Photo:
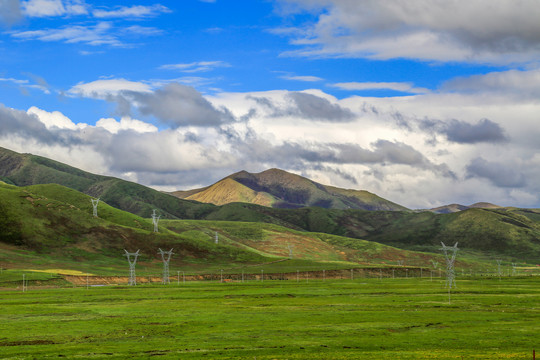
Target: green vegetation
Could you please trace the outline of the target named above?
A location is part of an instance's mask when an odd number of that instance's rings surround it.
[[[408,211],[408,209],[366,191],[348,190],[320,184],[306,178],[277,169],[271,169],[260,173],[254,174],[243,171],[231,175],[210,186],[200,189],[173,192],[173,194],[181,198],[219,205],[223,205],[235,202],[241,202],[281,208],[294,208],[314,206],[325,208],[340,209],[387,210]]]
[[[235,283],[196,282],[177,285],[152,285],[132,287],[75,288],[31,290],[27,292],[0,291],[2,310],[0,317],[0,357],[4,359],[63,358],[107,359],[145,358],[176,359],[383,359],[531,359],[533,349],[538,350],[538,324],[540,320],[540,286],[538,277],[520,278],[458,280],[458,288],[452,295],[451,305],[441,280],[417,279],[369,279],[301,282],[291,281],[274,281]]]
[[[410,265],[429,267],[429,259],[441,260],[441,254],[433,255],[402,250],[367,241],[347,238],[321,233],[309,233],[266,223],[198,220],[160,220],[160,233],[154,233],[151,220],[116,209],[101,201],[98,207],[99,218],[93,218],[90,197],[77,191],[54,184],[20,187],[0,183],[1,204],[0,215],[4,225],[0,230],[2,237],[0,244],[0,265],[6,268],[22,268],[38,270],[61,269],[65,271],[74,270],[101,276],[125,274],[126,262],[123,257],[124,249],[131,251],[141,250],[139,261],[140,275],[158,275],[161,271],[161,262],[157,255],[157,248],[174,249],[171,266],[192,273],[214,272],[223,269],[243,269],[247,272],[265,271],[290,272],[301,270],[340,269],[377,264],[384,265],[398,259],[408,259]],[[289,246],[293,247],[294,260],[289,260]],[[288,260],[277,265],[267,266],[277,260]],[[215,232],[219,234],[219,245],[214,243]],[[475,262],[471,259],[469,266]]]
[[[38,195],[30,197],[35,204],[29,215],[25,213],[28,204],[19,194],[0,204],[0,237],[4,243],[36,249],[39,243],[43,248],[70,245],[74,239],[87,239],[91,244],[112,243],[115,250],[147,242],[152,225],[148,218],[154,208],[165,219],[182,219],[243,222],[253,222],[279,225],[294,230],[330,234],[350,238],[372,241],[402,249],[438,253],[441,241],[450,244],[457,243],[472,256],[481,252],[481,256],[514,261],[537,262],[540,255],[540,210],[507,208],[479,209],[475,208],[452,214],[436,214],[429,212],[345,210],[308,207],[297,209],[280,209],[244,203],[234,203],[218,206],[180,199],[137,184],[113,178],[95,175],[42,157],[16,153],[0,148],[0,178],[6,183],[18,185],[35,185],[23,190]],[[291,198],[312,197],[312,192],[302,193],[316,185],[308,180],[285,173],[284,180],[297,193],[291,194],[275,188]],[[52,185],[36,185],[51,182],[60,184],[94,197],[101,197],[100,216],[111,223],[104,227],[102,222],[86,220],[86,215],[91,207],[89,199],[82,194]],[[238,173],[237,180],[245,186],[251,181],[259,187],[269,187],[281,173],[277,170],[266,172],[267,178],[253,179],[246,173]],[[164,229],[161,245],[168,246],[179,239],[177,235]],[[327,191],[351,197],[355,191],[328,188]],[[185,233],[184,240],[202,242],[200,235]],[[347,248],[354,250],[362,242],[348,241]],[[237,234],[234,246],[246,249],[238,244],[249,245],[240,241],[242,236]],[[345,251],[347,261],[363,261]],[[7,193],[15,191],[4,184],[0,191]],[[265,254],[274,257],[278,248]],[[71,211],[71,205],[80,210],[80,214]],[[45,214],[53,208],[54,215]],[[117,208],[131,213],[117,212]],[[328,260],[336,260],[335,253]],[[125,238],[138,240],[120,241]],[[310,259],[317,260],[313,254]]]

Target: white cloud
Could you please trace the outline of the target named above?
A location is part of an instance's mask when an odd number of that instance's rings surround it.
[[[74,130],[83,129],[88,125],[83,123],[76,124],[72,122],[72,120],[67,117],[59,111],[48,112],[33,106],[26,111],[30,115],[34,115],[45,125],[47,129],[57,128],[58,129],[65,129]]]
[[[500,0],[495,2],[491,0],[459,1],[438,1],[424,0],[412,1],[391,0],[387,1],[371,0],[362,1],[360,5],[357,0],[281,0],[284,11],[295,13],[306,11],[315,12],[319,17],[313,25],[306,22],[300,32],[299,28],[286,32],[296,37],[292,39],[293,44],[300,45],[301,49],[292,53],[304,56],[333,56],[362,57],[376,59],[404,58],[441,61],[483,62],[501,64],[536,62],[540,55],[540,8],[536,0]]]
[[[204,72],[211,71],[219,67],[230,67],[231,65],[225,62],[221,61],[201,61],[197,62],[187,63],[169,64],[163,65],[158,68],[168,70],[175,70],[187,73]]]
[[[163,33],[163,30],[153,27],[146,27],[137,25],[134,25],[120,29],[123,34],[126,34],[138,36],[140,35],[145,36],[152,36],[159,35]]]
[[[17,31],[11,31],[10,34],[14,38],[22,40],[37,40],[47,42],[82,43],[93,46],[107,45],[117,47],[129,47],[129,43],[124,42],[123,38],[136,38],[138,41],[140,36],[155,36],[164,33],[159,28],[134,25],[127,27],[115,27],[113,22],[101,21],[91,25],[68,25],[58,28],[50,28],[37,30]]]
[[[28,80],[24,80],[12,78],[0,78],[0,81],[3,82],[10,82],[19,85],[25,85],[29,83],[29,81]]]
[[[69,89],[67,93],[70,95],[104,99],[111,95],[115,95],[123,91],[132,91],[136,92],[147,93],[152,91],[152,87],[146,83],[130,81],[125,79],[119,78],[121,79],[108,79],[98,80],[86,83],[80,83]]]
[[[42,78],[38,76],[31,74],[27,73],[27,75],[33,78],[37,83],[30,83],[30,81],[26,79],[4,78],[0,78],[0,82],[4,82],[11,83],[20,87],[20,89],[26,88],[33,89],[37,89],[41,91],[46,94],[50,94],[49,86],[46,81]]]
[[[45,17],[71,15],[82,15],[88,13],[88,5],[86,5],[84,1],[80,0],[63,1],[61,0],[28,0],[21,3],[22,8],[25,15],[31,17]]]
[[[289,75],[285,75],[280,77],[287,80],[299,81],[308,82],[316,82],[324,80],[324,79],[321,78],[316,76],[299,76]]]
[[[139,5],[125,6],[116,6],[113,10],[105,9],[94,9],[92,12],[93,16],[99,18],[137,18],[154,17],[159,15],[163,13],[170,13],[171,9],[159,4],[155,4],[150,6]]]
[[[123,45],[116,35],[111,34],[112,24],[108,22],[100,22],[93,26],[72,25],[60,28],[54,29],[33,30],[16,32],[11,32],[12,37],[23,40],[38,40],[47,42],[60,41],[67,43],[85,43],[89,45],[96,46],[102,45],[121,46]]]
[[[83,129],[60,113],[38,110],[24,112],[0,107],[0,146],[11,145],[33,152],[65,161],[72,150],[88,149],[97,172],[121,176],[150,185],[177,189],[210,184],[221,177],[242,169],[255,172],[274,167],[306,175],[336,186],[369,190],[388,199],[412,208],[427,208],[450,203],[470,204],[482,200],[502,205],[540,207],[540,184],[534,180],[540,178],[540,129],[538,122],[540,103],[536,96],[522,96],[518,102],[516,94],[536,91],[536,71],[510,71],[458,79],[433,92],[406,96],[379,98],[356,96],[338,99],[317,89],[295,92],[283,90],[245,93],[221,93],[205,97],[193,88],[171,83],[158,90],[153,82],[138,82],[121,79],[111,79],[77,84],[67,94],[111,100],[109,96],[122,97],[141,113],[158,118],[173,129],[158,129],[153,125],[131,118],[101,119],[94,125]],[[82,160],[74,158],[67,163],[73,164]]]
[[[120,131],[125,130],[131,130],[140,133],[157,132],[158,128],[153,125],[139,120],[126,117],[122,117],[120,122],[113,118],[103,118],[96,122],[96,126],[100,127],[105,129],[111,133],[116,134]]]
[[[417,94],[429,93],[430,89],[414,87],[413,83],[403,82],[347,82],[345,83],[339,83],[331,84],[331,86],[344,90],[379,90],[384,89],[410,93]]]
[[[497,93],[509,95],[515,95],[520,98],[540,98],[540,69],[536,69],[527,71],[519,70],[511,70],[499,72],[494,72],[482,75],[477,75],[466,77],[455,78],[446,82],[442,88],[447,91],[451,91],[463,93]]]

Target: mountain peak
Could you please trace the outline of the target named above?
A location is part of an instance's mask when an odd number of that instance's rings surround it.
[[[272,168],[258,173],[252,173],[242,170],[227,177],[206,188],[184,192],[178,192],[172,193],[179,197],[204,202],[209,202],[217,205],[232,202],[232,200],[279,208],[294,208],[316,206],[325,208],[346,209],[381,210],[395,210],[406,211],[406,208],[379,197],[366,191],[358,190],[347,190],[320,184],[307,178],[276,168]]]

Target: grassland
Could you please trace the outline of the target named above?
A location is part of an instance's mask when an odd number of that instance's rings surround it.
[[[172,359],[485,359],[532,359],[532,349],[538,349],[538,333],[540,317],[540,277],[505,278],[459,279],[450,304],[441,280],[424,279],[370,279],[298,282],[294,281],[274,281],[235,283],[197,282],[182,284],[121,287],[38,289],[26,292],[0,291],[2,310],[0,314],[0,357],[4,359],[67,358],[104,359],[149,358]]]
[[[443,263],[441,254],[429,254],[404,250],[368,241],[327,234],[295,230],[272,224],[251,222],[209,220],[160,220],[159,233],[154,233],[151,220],[114,208],[102,200],[99,205],[99,218],[93,218],[90,196],[56,184],[36,185],[21,187],[0,183],[0,267],[15,269],[78,271],[103,276],[119,275],[125,273],[126,263],[123,250],[135,251],[140,248],[139,268],[142,275],[160,274],[162,265],[157,253],[157,248],[174,249],[171,267],[194,273],[211,272],[222,269],[243,268],[247,271],[275,271],[265,264],[290,258],[289,247],[293,248],[293,259],[279,264],[279,271],[285,272],[359,267],[396,265],[396,260],[407,260],[407,266],[430,267],[430,259]],[[214,243],[215,233],[219,235],[219,244]],[[474,266],[475,260],[471,258],[468,266]]]
[[[121,215],[128,223],[108,218],[112,222],[141,229],[151,229],[151,222],[147,219],[155,208],[163,219],[182,219],[224,221],[261,222],[283,226],[295,230],[323,233],[377,242],[403,249],[433,252],[437,253],[441,241],[452,244],[458,241],[463,249],[479,251],[493,259],[501,258],[513,262],[519,261],[536,262],[540,255],[540,209],[517,209],[511,208],[489,209],[471,209],[452,214],[436,214],[429,212],[343,210],[321,208],[324,204],[317,200],[325,199],[323,195],[314,196],[313,202],[300,203],[315,206],[297,209],[280,209],[243,203],[234,203],[218,206],[179,199],[141,185],[110,177],[95,175],[43,157],[17,153],[0,148],[0,179],[9,184],[20,186],[56,183],[81,192],[87,195],[83,200],[89,204],[76,205],[64,199],[65,191],[56,190],[48,191],[46,197],[75,206],[84,211],[90,206],[88,195],[101,198],[103,204],[135,214],[139,219]],[[6,243],[20,236],[19,218],[24,215],[11,205],[0,202],[0,239]],[[289,179],[295,190],[291,194],[278,186],[273,190],[298,200],[314,192],[313,184],[306,179],[299,182]],[[329,188],[326,190],[351,200],[356,196],[365,200],[362,192]],[[271,183],[281,178],[286,182],[290,174],[281,174],[278,170],[269,172]],[[384,200],[374,197],[373,201],[377,204]],[[59,237],[68,241],[73,235]],[[33,188],[37,195],[43,189]],[[235,200],[250,201],[239,198]]]

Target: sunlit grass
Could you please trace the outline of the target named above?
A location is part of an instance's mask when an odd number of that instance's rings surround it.
[[[443,280],[417,279],[369,279],[298,282],[294,281],[257,281],[225,283],[213,282],[189,282],[184,284],[77,288],[0,292],[0,300],[3,310],[0,314],[0,357],[7,359],[58,358],[148,358],[157,356],[161,359],[341,359],[528,359],[538,342],[538,324],[540,320],[540,277],[525,278],[481,279],[459,280],[449,305]]]

